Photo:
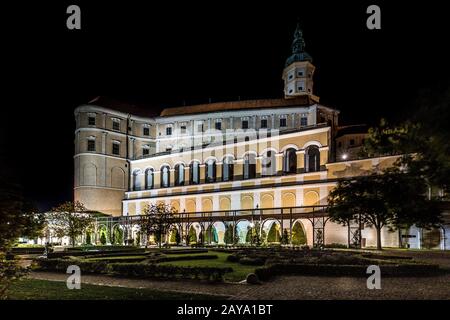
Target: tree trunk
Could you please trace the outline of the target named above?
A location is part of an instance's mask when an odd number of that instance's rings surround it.
[[[378,227],[377,225],[376,229],[377,235],[377,250],[382,250],[381,241],[381,227]]]

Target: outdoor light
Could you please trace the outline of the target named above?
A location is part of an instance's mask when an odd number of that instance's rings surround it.
[[[346,154],[342,154],[341,158],[344,160],[346,160],[348,157],[348,155]]]

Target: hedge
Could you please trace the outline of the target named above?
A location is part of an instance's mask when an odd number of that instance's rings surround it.
[[[185,256],[164,256],[156,259],[157,262],[166,262],[175,261],[194,260],[201,260],[218,259],[218,256],[216,255],[193,255],[191,256],[187,255]]]
[[[255,269],[255,273],[260,280],[267,280],[276,275],[297,275],[320,276],[341,276],[362,277],[366,277],[369,275],[366,273],[368,265],[342,265],[320,264],[274,264]],[[380,265],[381,276],[428,276],[437,274],[440,270],[438,265],[424,264],[404,264],[400,265]]]
[[[97,246],[91,245],[93,246],[88,246],[70,247],[65,249],[65,251],[71,252],[78,251],[88,251],[92,250],[109,251],[116,251],[133,250],[140,249],[140,248],[135,246],[115,245],[101,245]]]
[[[18,255],[25,254],[44,254],[45,248],[43,247],[15,247],[11,249],[11,253],[14,254]]]
[[[115,275],[127,277],[152,278],[167,279],[200,279],[212,281],[222,281],[225,273],[234,271],[232,268],[208,267],[184,267],[169,265],[150,264],[128,263],[113,263],[108,265],[108,273]]]
[[[84,261],[77,259],[38,259],[34,261],[37,263],[36,269],[43,271],[59,271],[66,272],[68,266],[72,265],[76,265],[80,267],[81,273],[105,273],[106,271],[107,261]]]
[[[97,257],[112,257],[117,256],[137,254],[141,254],[145,253],[145,249],[132,249],[134,250],[129,250],[121,251],[123,250],[114,251],[110,251],[106,252],[102,251],[73,251],[53,252],[48,254],[47,257],[51,259],[56,258],[60,258],[68,256],[92,257],[90,258]]]
[[[191,249],[185,248],[187,249],[179,249],[167,250],[163,250],[161,251],[162,253],[170,255],[171,254],[185,254],[202,253],[207,253],[208,251],[208,249],[201,249],[197,248],[195,249]]]
[[[86,273],[109,274],[118,276],[160,279],[199,279],[213,281],[222,281],[225,273],[232,272],[233,268],[219,267],[184,267],[169,265],[148,264],[140,263],[109,263],[105,261],[84,261],[77,259],[37,259],[35,269],[42,271],[49,271],[66,272],[68,266],[72,265],[76,265],[80,267],[82,273]]]

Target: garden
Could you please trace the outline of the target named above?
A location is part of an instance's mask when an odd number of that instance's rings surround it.
[[[238,282],[257,283],[261,281],[268,281],[278,275],[348,276],[361,277],[367,277],[366,270],[369,265],[379,265],[384,276],[430,276],[441,272],[439,266],[414,260],[413,258],[371,251],[328,249],[311,249],[307,247],[287,248],[279,247],[267,248],[243,247],[215,248],[145,248],[118,246],[111,248],[105,247],[106,251],[98,248],[88,250],[84,247],[67,249],[61,252],[48,253],[48,257],[42,257],[35,259],[32,268],[39,271],[66,272],[68,265],[78,265],[83,273],[108,275],[118,277],[146,279],[179,280],[188,280],[212,282]]]

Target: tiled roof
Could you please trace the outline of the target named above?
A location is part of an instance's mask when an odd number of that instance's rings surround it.
[[[204,104],[188,106],[168,108],[164,109],[161,113],[162,117],[172,116],[203,113],[207,113],[224,111],[235,110],[255,109],[281,107],[298,106],[309,106],[319,102],[308,95],[307,95],[286,99],[267,99],[247,100],[241,101],[223,102]]]

